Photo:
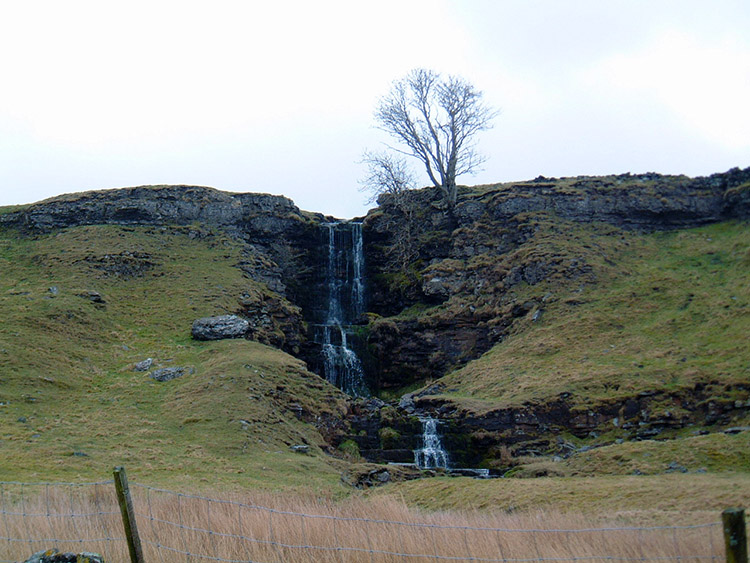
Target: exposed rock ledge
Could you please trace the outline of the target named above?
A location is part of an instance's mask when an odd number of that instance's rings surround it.
[[[95,224],[136,224],[141,225],[188,224],[196,222],[225,227],[237,227],[260,234],[272,235],[282,232],[292,223],[301,219],[300,211],[291,200],[283,196],[253,193],[232,193],[201,186],[176,185],[172,186],[144,186],[94,191],[63,195],[36,203],[18,211],[0,217],[0,224],[7,224],[29,229],[45,231],[73,226]]]

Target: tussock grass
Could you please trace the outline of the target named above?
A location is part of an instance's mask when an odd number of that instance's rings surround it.
[[[733,506],[750,506],[750,476],[746,473],[698,474],[674,473],[655,475],[602,475],[586,477],[544,477],[532,479],[506,479],[476,480],[465,478],[436,478],[394,484],[390,489],[373,491],[372,495],[396,495],[410,505],[429,510],[479,510],[485,512],[501,511],[508,513],[546,511],[587,515],[593,518],[613,518],[624,526],[637,522],[661,525],[670,523],[686,524],[709,520],[725,508]]]
[[[352,498],[337,503],[307,495],[234,494],[220,501],[168,492],[135,485],[133,489],[135,510],[146,560],[167,562],[217,558],[235,561],[273,561],[376,562],[492,559],[496,560],[599,557],[610,558],[704,558],[721,557],[723,550],[718,513],[695,516],[689,525],[709,525],[690,529],[653,529],[632,515],[625,519],[612,515],[601,517],[539,511],[520,514],[443,511],[429,513],[409,508],[393,495],[370,499]],[[5,534],[20,541],[0,543],[0,558],[19,561],[38,549],[50,547],[50,541],[67,550],[99,551],[112,561],[127,559],[113,494],[103,488],[33,487],[20,493],[18,487],[4,486]],[[65,517],[74,512],[77,518]]]

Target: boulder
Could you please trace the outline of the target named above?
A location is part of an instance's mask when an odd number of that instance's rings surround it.
[[[193,371],[191,368],[177,367],[170,367],[168,368],[161,368],[154,371],[150,374],[151,378],[157,381],[162,382],[173,380]]]
[[[355,471],[349,474],[342,474],[342,481],[351,486],[358,489],[364,489],[384,485],[392,480],[391,472],[384,468],[377,468],[373,469],[367,469],[363,471]]]
[[[43,551],[37,552],[27,559],[24,563],[104,563],[104,558],[99,554],[87,552],[75,553],[60,553],[57,549],[53,548]]]
[[[88,300],[95,304],[105,304],[106,302],[101,295],[101,294],[95,291],[88,291],[83,293],[77,294],[77,296]]]
[[[136,363],[133,368],[134,371],[140,372],[144,372],[149,370],[153,364],[153,358],[148,358]]]
[[[235,315],[220,315],[222,316],[206,317],[198,319],[192,324],[192,337],[197,340],[216,340],[236,338],[241,338],[246,335],[250,327],[249,322]]]

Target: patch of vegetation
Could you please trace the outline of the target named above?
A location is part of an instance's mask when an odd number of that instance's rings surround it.
[[[750,193],[750,182],[746,182],[737,186],[733,188],[728,189],[725,193],[725,198],[727,197],[736,196],[740,194],[745,194]]]
[[[338,446],[338,450],[348,459],[355,462],[361,462],[360,450],[358,444],[353,440],[349,439],[344,441]]]
[[[390,427],[385,426],[378,431],[378,435],[380,439],[381,448],[386,449],[397,447],[398,441],[401,437],[398,431]]]
[[[708,435],[696,436],[687,435],[676,439],[655,441],[651,440],[617,443],[595,448],[575,454],[561,463],[567,470],[577,475],[620,475],[637,474],[650,475],[666,473],[700,473],[704,472],[719,473],[740,471],[750,473],[750,432],[745,431],[735,434],[713,433]]]

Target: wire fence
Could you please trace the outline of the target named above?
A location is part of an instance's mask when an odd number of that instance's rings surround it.
[[[119,510],[112,480],[92,483],[34,483],[0,482],[0,561],[5,562],[23,561],[33,553],[52,547],[65,551],[90,551],[107,554],[110,561],[127,561],[127,552]]]
[[[724,560],[722,526],[720,522],[686,526],[589,527],[583,517],[530,515],[431,513],[412,511],[396,500],[357,500],[345,503],[267,495],[259,505],[242,499],[223,500],[175,492],[133,483],[129,485],[146,563],[197,563],[205,561],[267,563],[442,562],[514,562],[682,561],[686,562]],[[128,551],[113,481],[81,484],[37,484],[0,482],[0,562],[22,562],[34,552],[53,547],[66,551],[92,551],[102,554],[106,561],[128,561]]]

